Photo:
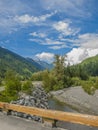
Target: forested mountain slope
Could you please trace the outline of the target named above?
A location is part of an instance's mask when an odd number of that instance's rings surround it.
[[[98,55],[95,56],[90,58],[89,58],[85,60],[80,64],[84,71],[85,71],[89,74],[93,76],[98,76]]]
[[[36,66],[34,61],[30,62],[29,60],[18,55],[8,50],[1,47],[0,48],[0,77],[4,77],[6,71],[8,70],[12,70],[18,73],[22,76],[26,78],[30,76],[31,76],[32,73],[38,71],[42,69],[42,67],[36,63]]]

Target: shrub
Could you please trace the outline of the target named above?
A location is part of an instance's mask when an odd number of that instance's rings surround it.
[[[82,80],[82,86],[85,92],[86,92],[91,95],[93,95],[95,91],[95,87],[93,82],[91,81],[87,81],[83,82]]]
[[[31,94],[33,87],[33,85],[31,81],[27,81],[25,82],[24,82],[21,88],[22,91],[28,94]]]
[[[81,79],[77,77],[73,77],[72,80],[73,86],[80,86],[81,84]]]

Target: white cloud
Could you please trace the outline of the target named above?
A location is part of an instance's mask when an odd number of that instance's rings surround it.
[[[61,45],[59,46],[53,46],[49,47],[50,49],[57,50],[68,47],[65,45]]]
[[[37,23],[44,22],[45,21],[56,13],[56,12],[52,13],[39,16],[30,16],[29,14],[25,14],[20,16],[15,16],[14,20],[20,23],[26,24],[27,23]]]
[[[47,38],[46,37],[44,45],[60,45],[64,44],[64,43],[57,40],[54,40]]]
[[[64,21],[60,21],[58,22],[53,25],[54,29],[55,29],[60,32],[61,32],[65,35],[69,35],[72,34],[72,31],[70,27],[69,28],[69,23],[63,22]]]
[[[38,36],[37,32],[33,32],[28,35],[30,35],[36,37]]]
[[[77,36],[73,37],[72,36],[72,40],[70,37],[70,39],[65,37],[65,39],[60,33],[59,38],[60,42],[62,42],[65,43],[63,42],[70,43],[69,45],[71,45],[71,47],[75,47],[74,46],[83,48],[88,49],[94,49],[98,48],[98,33],[84,33],[86,34],[81,34]]]
[[[36,17],[30,16],[27,14],[20,16],[16,16],[15,19],[15,21],[21,22],[22,23],[35,22],[38,20]]]
[[[53,62],[54,56],[54,54],[53,53],[41,52],[43,53],[36,54],[35,58],[36,57],[40,59],[40,60],[45,61],[49,63]]]
[[[38,39],[34,38],[27,39],[30,40],[28,41],[35,42],[41,44],[42,42],[42,40],[37,38]]]
[[[17,24],[14,20],[14,18],[16,15],[20,15],[25,13],[25,12],[29,13],[30,11],[30,7],[28,7],[28,5],[24,2],[23,2],[20,0],[12,1],[14,0],[0,0],[0,33],[12,33],[13,31],[17,31]]]
[[[42,39],[38,38],[30,38],[29,41],[33,42],[31,41],[36,42],[42,45],[50,45],[48,46],[53,45],[65,45],[65,43],[58,40],[53,40],[49,38]],[[35,32],[34,35],[37,35]]]
[[[72,66],[72,64],[76,64],[81,62],[85,59],[96,55],[98,54],[98,34],[92,33],[85,33],[87,34],[82,34],[77,37],[79,38],[76,38],[76,39],[71,42],[73,42],[73,46],[75,45],[79,48],[74,48],[68,53],[67,54],[67,62],[69,62]]]
[[[62,33],[62,35],[60,34],[59,38],[60,37],[61,37],[63,36],[61,35],[67,36],[70,35],[74,35],[78,33],[79,31],[78,27],[76,30],[76,28],[72,28],[70,25],[71,22],[68,22],[60,21],[58,22],[54,24],[53,23],[53,28],[60,32],[61,33]]]
[[[90,11],[87,10],[87,6],[86,5],[88,4],[89,0],[84,1],[86,0],[44,0],[46,1],[42,2],[43,6],[43,8],[50,10],[55,10],[55,9],[60,12],[64,12],[66,14],[71,16],[86,17],[86,18],[90,16],[91,16]],[[86,12],[85,10],[86,7]]]
[[[0,13],[4,15],[2,16],[6,16],[5,17],[9,15],[9,16],[13,16],[14,15],[19,14],[30,11],[30,7],[28,7],[28,5],[24,2],[23,2],[20,0],[15,1],[11,0],[0,0]]]
[[[44,38],[47,36],[45,33],[39,33],[39,35],[38,33],[39,37]]]
[[[28,35],[30,35],[34,37],[46,38],[44,37],[48,36],[44,33],[41,33],[33,32]]]
[[[79,35],[77,42],[79,42],[81,47],[94,49],[98,48],[98,34],[92,33],[86,33],[88,34]]]
[[[29,39],[29,41],[34,42],[41,44],[41,45],[45,45],[48,46],[48,48],[53,50],[59,50],[59,49],[67,48],[66,43],[58,40],[53,40],[48,38],[45,39],[40,39],[40,37],[42,38],[45,38],[38,35],[36,32],[30,34],[31,35],[38,38],[31,38],[31,39]],[[38,36],[39,36],[39,37]]]
[[[54,24],[54,28],[59,31],[63,31],[68,29],[69,25],[70,24],[60,21],[58,23]]]

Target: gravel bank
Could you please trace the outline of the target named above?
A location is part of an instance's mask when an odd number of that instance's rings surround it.
[[[85,92],[84,91],[81,86],[76,86],[78,87],[73,87],[57,91],[55,91],[51,92],[51,94],[52,96],[60,101],[65,103],[71,106],[79,111],[79,112],[84,113],[98,115],[98,91],[97,89],[94,95],[89,95]]]

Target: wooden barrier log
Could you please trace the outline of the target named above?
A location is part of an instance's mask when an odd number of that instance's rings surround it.
[[[28,114],[39,116],[46,118],[49,118],[55,120],[59,120],[69,122],[80,124],[88,125],[90,126],[94,126],[98,127],[98,116],[89,115],[74,113],[66,112],[51,110],[42,109],[38,108],[32,107],[23,106],[14,104],[9,104],[0,102],[0,108],[3,108],[4,104],[8,104],[6,105],[5,106],[7,110],[11,110],[19,112],[22,112]]]

